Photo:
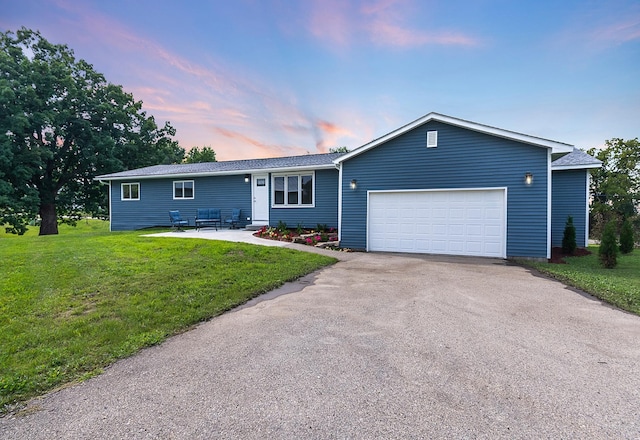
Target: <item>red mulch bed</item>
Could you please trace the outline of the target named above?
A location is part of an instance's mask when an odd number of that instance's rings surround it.
[[[552,250],[551,257],[548,261],[549,263],[560,264],[566,264],[563,258],[570,256],[584,256],[592,254],[588,249],[584,248],[577,248],[574,254],[564,254],[561,247],[553,247]]]

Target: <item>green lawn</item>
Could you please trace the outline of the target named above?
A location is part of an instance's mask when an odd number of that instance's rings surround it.
[[[604,269],[598,262],[598,246],[590,246],[591,255],[580,257],[571,257],[565,258],[566,264],[534,263],[526,263],[547,274],[559,279],[568,284],[576,287],[620,308],[631,312],[640,315],[640,249],[635,249],[631,254],[618,256],[618,265],[613,269]]]
[[[336,261],[329,257],[286,249],[197,239],[140,237],[141,232],[108,233],[108,223],[99,221],[82,221],[77,228],[61,226],[59,235],[38,237],[36,227],[21,237],[0,233],[0,254],[3,262],[0,278],[0,412],[7,410],[8,406],[66,383],[98,374],[103,367],[144,347],[156,344],[168,337],[245,302],[251,298]]]

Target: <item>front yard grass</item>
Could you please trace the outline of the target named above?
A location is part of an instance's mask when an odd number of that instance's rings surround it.
[[[640,249],[636,249],[630,254],[618,256],[618,265],[612,269],[606,269],[601,266],[598,260],[598,246],[590,246],[591,255],[578,257],[565,257],[566,264],[536,263],[526,263],[540,271],[591,294],[606,302],[633,313],[640,315]]]
[[[3,264],[0,279],[0,413],[8,410],[11,405],[59,386],[97,374],[102,368],[143,348],[159,343],[168,337],[245,302],[249,299],[336,261],[326,256],[273,247],[197,239],[141,237],[142,231],[109,233],[107,223],[99,221],[83,221],[75,228],[61,226],[58,236],[37,236],[37,228],[20,237],[0,233],[0,250]]]

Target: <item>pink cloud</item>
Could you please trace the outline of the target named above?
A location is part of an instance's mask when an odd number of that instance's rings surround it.
[[[580,48],[591,56],[595,53],[620,45],[640,40],[640,4],[622,5],[613,8],[607,3],[597,3],[586,6],[575,13],[568,25],[555,34],[550,36],[549,41],[550,46],[562,49],[570,48],[572,55]]]
[[[314,123],[317,140],[316,138],[316,149],[320,152],[324,153],[328,152],[330,148],[342,146],[344,145],[344,138],[352,138],[354,137],[351,131],[336,124],[323,120],[319,120]],[[338,142],[342,140],[343,142],[339,146]]]
[[[330,122],[320,120],[317,124],[320,129],[329,134],[338,135],[342,135],[351,136],[352,134],[348,129],[339,126]]]
[[[481,44],[478,39],[458,31],[448,30],[436,30],[429,33],[414,28],[407,24],[410,14],[408,2],[401,0],[383,0],[372,3],[368,3],[359,8],[349,7],[351,3],[333,0],[314,0],[307,30],[315,37],[328,42],[338,48],[348,47],[357,40],[362,38],[378,46],[408,48],[429,45],[460,46],[475,46]]]
[[[311,129],[307,126],[296,125],[292,124],[285,124],[281,126],[281,129],[285,130],[286,132],[298,135],[302,134],[306,134],[310,133]]]
[[[313,10],[309,22],[309,30],[313,36],[319,39],[327,40],[332,43],[342,47],[348,45],[351,38],[351,30],[349,20],[349,12],[347,11],[348,3],[338,0],[320,0],[313,3]]]
[[[478,41],[464,34],[447,31],[438,33],[427,33],[419,31],[406,29],[383,21],[377,21],[370,24],[369,28],[372,41],[380,45],[393,46],[405,48],[429,45],[446,45],[469,46],[474,46],[478,45]]]
[[[224,137],[233,141],[239,141],[240,144],[248,144],[256,148],[251,151],[243,150],[243,158],[262,158],[286,156],[293,155],[307,154],[310,152],[303,148],[297,147],[283,146],[271,144],[261,141],[241,133],[221,127],[213,127],[213,130]],[[223,152],[223,156],[228,157],[228,150],[234,150],[233,145],[223,145],[218,148]],[[233,159],[238,159],[237,150],[232,155]]]
[[[640,14],[634,15],[618,22],[598,28],[592,32],[592,38],[595,40],[617,44],[622,44],[631,41],[640,39]]]
[[[361,8],[362,13],[367,14],[365,15],[378,14],[388,12],[390,7],[402,2],[399,0],[379,0],[363,5]]]

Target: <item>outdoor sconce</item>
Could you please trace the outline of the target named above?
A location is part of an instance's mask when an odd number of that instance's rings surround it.
[[[533,177],[532,173],[528,172],[524,174],[526,175],[525,176],[524,181],[526,185],[531,185],[533,181]]]
[[[357,188],[357,181],[356,179],[352,179],[350,183],[350,187],[353,191],[354,190]]]
[[[247,173],[244,177],[244,181],[245,183],[249,183],[250,181],[250,175],[248,174]]]

